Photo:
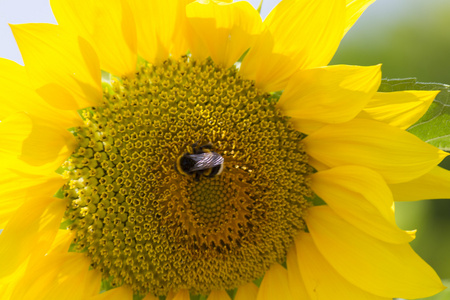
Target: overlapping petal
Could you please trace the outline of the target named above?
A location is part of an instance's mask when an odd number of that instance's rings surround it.
[[[189,291],[185,289],[182,289],[172,297],[167,297],[168,300],[189,300],[190,298]]]
[[[448,199],[450,196],[450,171],[437,166],[427,173],[422,176],[410,181],[402,183],[389,185],[395,201],[413,201],[431,199]]]
[[[40,166],[46,164],[50,164],[55,171],[68,156],[72,153],[76,146],[76,141],[73,135],[65,129],[55,126],[44,119],[29,115],[32,127],[30,134],[23,141],[21,154],[19,158],[29,164],[35,166]]]
[[[0,112],[0,119],[2,120],[12,114],[19,112],[27,112],[41,117],[53,123],[60,124],[61,127],[66,128],[77,126],[81,124],[81,120],[76,112],[71,110],[63,110],[57,109],[44,101],[35,91],[31,86],[25,67],[6,59],[0,59],[0,69],[3,71],[0,75],[0,103],[2,108]]]
[[[95,270],[89,270],[90,259],[82,253],[67,252],[71,241],[73,237],[67,230],[65,233],[59,235],[58,243],[54,244],[50,253],[42,257],[33,264],[29,266],[23,278],[21,278],[16,287],[11,299],[17,299],[56,300],[60,299],[75,300],[83,300],[88,299],[92,296],[98,294],[101,280],[101,273]]]
[[[99,104],[102,98],[102,92],[100,78],[100,70],[97,55],[90,45],[83,39],[66,31],[59,26],[48,24],[23,24],[19,25],[10,25],[22,55],[30,81],[36,91],[46,102],[55,107],[64,110],[75,110],[85,107]]]
[[[0,228],[4,228],[6,224],[22,205],[28,200],[34,197],[39,197],[54,193],[66,182],[56,172],[51,175],[33,175],[1,168],[0,171],[0,185],[3,187],[0,190]]]
[[[210,56],[215,63],[225,68],[229,68],[243,55],[245,51],[252,47],[262,30],[262,21],[259,15],[248,2],[242,2],[228,4],[218,4],[214,2],[210,2],[206,4],[195,2],[187,6],[186,10],[188,19],[196,35],[191,37],[191,42],[190,46],[193,57],[203,59]],[[206,50],[199,47],[199,40],[206,46]]]
[[[438,92],[439,91],[399,91],[401,92],[381,93],[376,93],[357,117],[362,118],[377,120],[402,129],[406,129],[415,123],[425,114]]]
[[[258,288],[254,283],[250,282],[239,287],[236,294],[234,298],[234,300],[257,300]]]
[[[397,244],[387,243],[374,238],[347,222],[336,214],[328,206],[317,206],[310,209],[306,219],[307,225],[315,244],[321,253],[333,268],[349,282],[370,293],[383,297],[391,298],[393,297],[414,299],[433,295],[445,288],[434,270],[417,255],[408,244]],[[298,252],[300,264],[302,263],[302,255]],[[306,248],[296,248],[300,251]],[[303,270],[301,264],[299,270]]]
[[[367,104],[372,97],[376,92],[381,82],[381,75],[380,66],[367,67],[351,66],[342,65],[318,68],[306,70],[302,70],[293,75],[290,80],[277,105],[282,110],[284,114],[292,118],[292,122],[296,125],[296,129],[307,134],[311,133],[310,129],[311,127],[310,122],[326,124],[335,123],[342,123],[353,119]]]
[[[352,284],[340,275],[319,252],[312,239],[310,234],[303,232],[296,239],[298,262],[301,275],[305,278],[304,283],[311,299],[331,299],[340,300],[355,299],[378,300],[387,300],[392,297],[385,298],[371,294],[363,290]]]
[[[302,277],[299,268],[296,246],[292,245],[288,252],[286,261],[288,274],[289,286],[293,299],[311,300],[307,291]]]
[[[231,299],[225,290],[213,290],[208,297],[207,300],[231,300]]]
[[[154,296],[150,293],[149,293],[141,300],[159,300],[159,297]]]
[[[14,272],[30,255],[35,254],[44,255],[52,243],[58,231],[60,222],[66,207],[65,202],[60,199],[53,198],[47,188],[43,187],[48,192],[47,196],[37,196],[30,199],[18,208],[16,212],[10,219],[0,237],[0,263],[2,267],[0,270],[0,277],[6,276]],[[49,188],[55,188],[51,184]]]
[[[324,200],[335,213],[348,222],[372,236],[385,242],[401,244],[412,241],[411,235],[397,227],[395,221],[393,197],[387,185],[381,175],[369,169],[358,166],[342,166],[316,173],[311,176],[311,186],[315,193]]]
[[[274,263],[271,267],[265,274],[258,291],[257,300],[285,299],[288,300],[294,299],[291,293],[288,282],[288,274],[287,270],[277,263]]]
[[[256,80],[256,85],[266,91],[275,91],[284,89],[290,76],[299,69],[313,68],[327,65],[333,56],[339,44],[344,32],[345,20],[345,0],[321,1],[307,0],[303,1],[291,0],[284,0],[275,7],[264,22],[268,29],[260,38],[244,59],[241,66],[241,72],[248,78]]]
[[[12,115],[5,119],[0,123],[0,136],[2,143],[0,146],[0,161],[3,168],[7,167],[13,164],[15,158],[18,158],[22,150],[22,145],[23,141],[27,138],[30,133],[32,129],[32,125],[30,119],[26,114],[22,113],[18,113],[13,115]]]
[[[129,76],[134,74],[136,70],[137,52],[137,46],[136,27],[131,9],[126,0],[90,0],[80,1],[58,0],[51,0],[51,6],[59,25],[65,29],[71,31],[87,40],[93,47],[98,55],[101,68],[117,76]]]
[[[72,134],[63,128],[54,125],[47,120],[32,115],[28,115],[24,113],[18,113],[9,117],[0,123],[0,136],[4,142],[0,147],[2,166],[18,169],[16,158],[32,166],[42,166],[49,170],[56,170],[62,163],[72,152],[76,146],[76,142]]]
[[[302,1],[284,0],[279,3],[270,13],[265,20],[264,23],[272,33],[275,39],[276,45],[275,52],[284,54],[292,58],[296,63],[295,69],[304,69],[327,65],[333,56],[340,42],[342,35],[345,17],[345,1],[335,0],[326,2],[309,0]]]
[[[345,123],[327,126],[311,134],[303,140],[309,155],[322,163],[331,167],[354,164],[367,167],[380,173],[388,183],[397,183],[409,181],[425,174],[437,165],[447,154],[440,150],[424,142],[411,134],[386,124],[376,121],[361,119],[355,119]]]
[[[170,53],[176,57],[186,54],[188,50],[188,46],[185,33],[187,24],[186,15],[186,5],[194,0],[169,1],[149,0],[150,1],[130,0],[129,3],[135,19],[137,36],[137,50],[140,55],[149,62],[155,64],[161,63],[168,58]]]
[[[28,265],[29,260],[28,259],[24,261],[23,261],[21,265],[11,274],[9,276],[5,276],[1,278],[0,289],[0,299],[11,299],[12,294],[15,288],[16,283],[17,283],[24,274]]]

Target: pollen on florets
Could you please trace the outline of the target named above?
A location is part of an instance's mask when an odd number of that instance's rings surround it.
[[[307,199],[312,195],[307,178],[312,171],[302,143],[304,135],[294,130],[286,118],[279,113],[271,96],[257,89],[251,81],[242,79],[236,68],[224,69],[214,64],[210,59],[200,62],[184,57],[179,60],[168,60],[159,66],[142,65],[133,79],[123,78],[104,91],[103,105],[83,110],[84,125],[74,131],[79,147],[65,163],[63,176],[69,179],[63,190],[68,203],[66,217],[72,224],[68,227],[75,232],[74,250],[87,253],[92,262],[92,267],[101,271],[105,278],[112,278],[112,285],[128,284],[136,293],[162,295],[181,289],[188,289],[193,293],[207,294],[214,289],[231,289],[261,277],[273,262],[283,262],[296,234],[306,227],[302,217],[310,204]],[[211,144],[214,151],[224,157],[224,170],[220,175],[198,179],[178,173],[174,167],[177,158],[188,151],[194,143]]]

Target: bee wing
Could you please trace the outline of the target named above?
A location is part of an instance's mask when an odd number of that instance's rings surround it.
[[[208,169],[223,164],[224,160],[223,157],[218,154],[214,152],[205,152],[207,153],[196,154],[192,154],[188,156],[195,161],[195,165],[192,167],[190,171],[196,171]]]

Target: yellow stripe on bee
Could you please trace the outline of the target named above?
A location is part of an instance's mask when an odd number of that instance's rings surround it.
[[[180,155],[182,156],[179,156],[176,162],[176,167],[179,173],[187,176],[191,175],[187,173],[186,173],[181,166],[181,160],[184,155]]]
[[[205,170],[204,169],[203,175],[208,176],[211,174],[212,170],[212,168],[210,168]]]

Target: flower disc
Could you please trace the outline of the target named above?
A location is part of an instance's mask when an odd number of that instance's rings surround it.
[[[282,263],[294,238],[305,226],[302,216],[310,205],[307,199],[312,195],[307,178],[312,171],[302,144],[303,134],[297,132],[275,107],[275,99],[255,88],[253,82],[240,78],[235,68],[223,69],[209,60],[200,62],[184,57],[178,61],[168,60],[158,67],[143,65],[132,80],[124,78],[105,90],[103,105],[83,110],[84,126],[73,130],[80,146],[64,165],[64,176],[70,179],[63,192],[69,203],[66,215],[71,222],[70,229],[76,232],[75,251],[85,251],[91,259],[93,267],[100,270],[105,278],[112,278],[113,285],[129,284],[135,292],[162,295],[184,288],[194,293],[206,294],[215,289],[232,289],[262,276],[274,262]],[[213,150],[224,158],[224,170],[220,175],[208,177],[200,173],[198,178],[177,172],[175,166],[178,156],[192,152],[193,144],[200,145],[210,144]]]

